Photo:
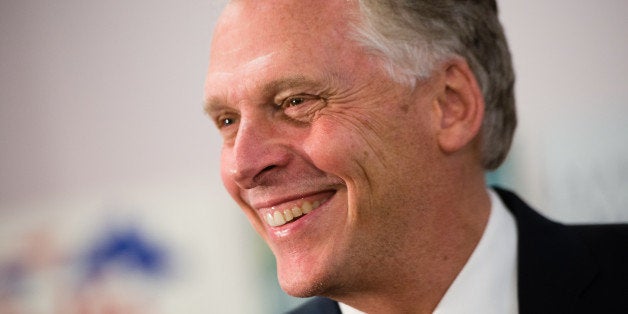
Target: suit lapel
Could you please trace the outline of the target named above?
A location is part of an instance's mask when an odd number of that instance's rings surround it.
[[[568,227],[551,221],[541,216],[529,207],[513,193],[500,189],[496,190],[506,205],[516,218],[518,231],[518,288],[520,313],[554,313],[567,311],[572,312],[578,297],[597,274],[597,267],[592,258],[588,246]]]
[[[338,303],[335,301],[327,298],[321,297],[315,297],[310,300],[299,307],[287,313],[290,314],[342,314],[339,307]]]

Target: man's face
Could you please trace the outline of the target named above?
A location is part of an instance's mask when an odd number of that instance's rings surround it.
[[[413,89],[395,82],[383,71],[376,58],[352,40],[350,21],[356,19],[357,11],[353,1],[258,1],[237,1],[228,7],[220,20],[212,46],[211,62],[206,83],[207,111],[218,126],[223,138],[221,175],[227,189],[243,210],[254,227],[270,246],[276,257],[280,284],[288,294],[303,296],[340,291],[356,284],[364,284],[389,276],[385,265],[393,265],[402,253],[397,249],[408,235],[429,227],[430,216],[425,214],[430,202],[429,187],[436,173],[433,163],[437,155],[434,131],[435,94],[428,81]]]

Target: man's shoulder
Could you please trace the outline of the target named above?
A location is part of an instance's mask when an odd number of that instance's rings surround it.
[[[515,194],[507,190],[495,188],[507,207],[514,216],[517,223],[519,236],[522,238],[519,244],[525,249],[530,245],[544,253],[550,253],[555,252],[555,247],[540,245],[539,241],[553,245],[568,246],[568,248],[584,250],[597,257],[598,262],[613,262],[617,261],[628,262],[628,223],[604,224],[563,224],[546,218],[530,207]]]
[[[622,278],[628,283],[628,255],[628,224],[592,224],[590,225],[572,225],[567,227],[575,232],[588,246],[592,256],[601,267],[603,271],[612,269],[623,273],[626,277]]]
[[[593,225],[573,225],[568,227],[576,232],[579,236],[588,246],[592,255],[600,266],[602,272],[611,270],[623,273],[623,278],[624,282],[628,283],[628,255],[628,224],[597,224]]]
[[[600,313],[628,313],[628,224],[601,224],[599,225],[575,225],[567,227],[576,232],[583,241],[588,245],[591,258],[597,267],[595,278],[579,297],[580,301],[580,309],[584,311],[592,311]]]
[[[335,301],[327,298],[321,297],[315,297],[313,298],[297,308],[286,313],[289,314],[341,314],[341,312],[338,303]]]
[[[615,243],[619,241],[617,244],[628,244],[625,239],[628,239],[628,223],[621,223],[619,224],[597,224],[575,225],[569,226],[582,236],[587,242],[594,246],[615,245]]]
[[[587,313],[628,313],[628,266],[628,224],[565,225],[545,218],[527,205],[513,193],[502,189],[495,189],[516,219],[519,239],[518,244],[519,293],[520,313],[554,312]]]
[[[514,215],[521,233],[526,233],[531,232],[541,237],[545,238],[552,236],[566,234],[571,236],[575,235],[577,239],[582,240],[596,253],[608,250],[621,251],[616,253],[624,256],[628,256],[628,223],[602,224],[564,224],[553,221],[543,216],[529,206],[515,194],[507,190],[495,188],[498,193],[510,211]],[[620,246],[623,250],[617,250]]]

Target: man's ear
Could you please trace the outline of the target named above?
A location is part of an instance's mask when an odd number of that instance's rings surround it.
[[[443,64],[441,70],[443,75],[440,86],[440,97],[438,97],[438,124],[439,130],[437,139],[440,149],[445,153],[450,154],[458,151],[473,141],[479,133],[483,121],[485,104],[481,90],[473,73],[465,60],[461,58],[455,58]]]

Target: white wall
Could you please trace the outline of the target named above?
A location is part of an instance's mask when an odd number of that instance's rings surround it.
[[[43,226],[60,239],[59,251],[69,252],[85,244],[105,220],[137,216],[146,231],[181,255],[180,279],[166,288],[173,297],[165,308],[191,313],[211,308],[237,313],[273,308],[274,293],[258,286],[269,276],[255,272],[269,267],[263,252],[244,218],[227,197],[218,179],[219,138],[201,109],[202,91],[212,26],[223,1],[177,1],[12,0],[0,2],[0,263],[14,257],[24,235]],[[518,78],[517,87],[519,123],[513,153],[501,179],[550,216],[569,221],[628,221],[628,125],[624,117],[628,112],[628,72],[626,31],[628,27],[628,3],[622,0],[586,1],[500,0],[502,19],[511,43]]]
[[[628,60],[628,42],[626,35],[628,28],[628,2],[622,0],[586,1],[555,0],[551,1],[532,0],[520,1],[500,1],[503,22],[510,42],[517,74],[517,105],[520,121],[511,158],[513,169],[506,171],[513,176],[506,180],[535,205],[552,217],[571,222],[594,221],[628,221],[628,124],[625,117],[628,112]]]
[[[46,195],[73,194],[78,191],[145,182],[166,182],[175,177],[208,177],[217,166],[215,150],[219,145],[217,138],[201,111],[202,89],[213,22],[219,11],[217,2],[206,1],[101,1],[65,0],[59,1],[27,0],[23,1],[2,1],[0,26],[2,63],[0,94],[2,123],[0,127],[2,148],[0,198],[3,202],[18,201]]]
[[[226,195],[217,175],[219,138],[202,110],[202,90],[212,29],[223,1],[164,1],[26,0],[0,2],[0,295],[5,293],[4,271],[16,261],[29,269],[23,282],[33,293],[15,294],[16,306],[24,306],[32,313],[51,313],[53,304],[69,302],[77,289],[81,256],[114,229],[131,226],[168,251],[172,265],[165,281],[149,294],[128,292],[127,301],[142,304],[147,313],[257,312],[261,302],[255,280],[258,265],[250,261],[257,257],[246,219]],[[42,246],[48,247],[58,258],[52,259],[43,254]],[[44,234],[49,240],[32,242],[35,234]],[[119,277],[107,285],[121,286]],[[58,289],[69,295],[56,296]]]

